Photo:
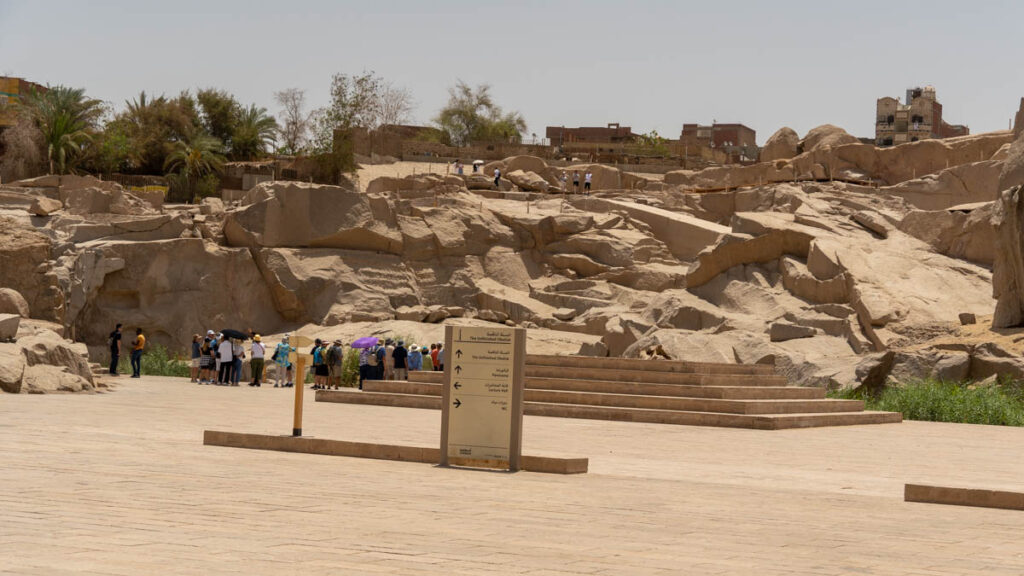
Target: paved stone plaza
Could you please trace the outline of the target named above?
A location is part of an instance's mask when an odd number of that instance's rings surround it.
[[[590,474],[575,476],[454,470],[419,464],[256,451],[202,446],[203,429],[287,434],[291,428],[292,390],[202,387],[179,380],[151,377],[119,381],[117,391],[100,395],[1,395],[0,403],[0,575],[139,574],[486,574],[846,574],[987,575],[1024,573],[1024,512],[903,503],[904,482],[1024,490],[1024,429],[925,423],[767,431],[525,417],[525,454],[590,457]],[[307,391],[304,430],[314,437],[436,446],[440,415],[438,411],[339,404],[315,404]]]

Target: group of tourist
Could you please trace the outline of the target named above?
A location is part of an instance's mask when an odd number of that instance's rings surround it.
[[[193,335],[191,347],[191,381],[199,384],[231,386],[239,386],[244,362],[247,357],[242,338],[208,330],[204,338],[197,334]],[[249,386],[260,387],[263,377],[266,350],[259,334],[253,334],[249,354],[252,379]]]
[[[259,333],[248,335],[233,331],[219,332],[208,330],[204,336],[193,334],[191,345],[190,382],[203,385],[239,386],[245,361],[248,357],[250,371],[249,387],[261,387],[268,367],[267,350]],[[360,349],[358,356],[358,386],[361,391],[364,380],[407,380],[409,371],[444,371],[445,352],[443,343],[433,343],[428,346],[411,345],[407,347],[402,339],[383,338],[377,340],[376,344]],[[308,353],[312,360],[310,368],[313,376],[313,389],[338,389],[342,387],[345,347],[340,339],[329,341],[317,338]],[[274,387],[294,387],[292,354],[300,352],[290,341],[290,334],[285,334],[273,350],[269,360],[274,370]],[[132,378],[141,377],[141,357],[146,345],[146,339],[140,327],[131,343]],[[117,324],[109,339],[111,359],[110,374],[116,375],[122,348],[121,337],[121,324]],[[247,352],[243,343],[250,335],[251,343]]]
[[[584,186],[583,191],[584,196],[589,196],[592,185],[593,175],[591,171],[587,170],[583,177]],[[580,193],[580,174],[578,170],[574,170],[572,177],[572,191],[575,195]],[[562,171],[559,178],[563,192],[568,192],[567,184],[568,180],[566,172]],[[495,189],[500,188],[501,170],[495,166],[494,173],[494,183]]]
[[[432,343],[429,347],[413,344],[407,349],[403,340],[386,339],[378,339],[377,345],[361,349],[359,356],[359,387],[361,391],[365,380],[407,380],[409,371],[444,371],[444,350],[443,343]]]

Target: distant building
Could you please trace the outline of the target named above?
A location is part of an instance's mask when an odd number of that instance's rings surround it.
[[[937,101],[935,88],[930,86],[907,89],[904,103],[900,104],[898,99],[891,97],[878,98],[876,106],[876,121],[875,144],[879,146],[888,146],[927,139],[940,138],[969,135],[969,128],[964,125],[950,125],[942,119],[942,105]]]
[[[0,100],[4,100],[8,103],[13,104],[17,102],[27,94],[33,90],[46,91],[46,87],[25,80],[20,78],[0,76]],[[14,125],[15,121],[15,116],[10,109],[4,110],[0,107],[0,129],[6,128]]]
[[[546,140],[555,151],[571,157],[577,157],[597,162],[621,162],[627,154],[627,149],[634,144],[639,136],[632,131],[631,127],[622,126],[618,123],[610,123],[605,127],[578,127],[550,126],[546,127]]]
[[[756,143],[756,131],[740,123],[719,123],[715,122],[710,125],[701,125],[693,123],[684,124],[680,137],[680,145],[695,149],[701,147],[721,150],[727,154],[730,162],[749,162],[756,161],[759,155],[759,149]]]
[[[639,136],[632,132],[631,127],[624,127],[617,123],[610,123],[605,127],[578,127],[572,128],[561,126],[546,126],[546,137],[552,146],[560,146],[573,143],[614,144],[632,143]]]

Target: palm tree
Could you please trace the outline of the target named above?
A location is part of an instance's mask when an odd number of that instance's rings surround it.
[[[73,165],[84,145],[91,141],[92,134],[96,131],[98,122],[103,113],[102,101],[87,98],[84,89],[55,86],[43,91],[32,91],[25,97],[24,104],[43,136],[50,173],[65,174]]]
[[[215,173],[220,171],[226,159],[222,153],[222,145],[219,140],[207,134],[196,131],[189,139],[175,142],[172,151],[167,157],[164,164],[164,170],[169,174],[177,171],[180,177],[184,178],[190,195],[194,196],[195,186],[199,179],[208,174]]]
[[[234,158],[242,160],[251,160],[266,155],[267,146],[275,143],[278,130],[277,120],[268,114],[266,108],[258,107],[254,104],[240,110],[238,121],[231,139],[231,153]]]

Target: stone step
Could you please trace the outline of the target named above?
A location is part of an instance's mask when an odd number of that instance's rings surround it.
[[[671,424],[764,429],[777,429],[866,424],[897,423],[902,421],[902,414],[887,412],[842,412],[820,413],[766,414],[757,415],[598,406],[592,406],[530,401],[524,403],[524,413],[528,415],[556,417]],[[316,401],[431,409],[440,409],[441,399],[435,396],[370,392],[354,390],[316,391]]]
[[[641,383],[698,385],[703,386],[784,386],[788,383],[785,377],[771,374],[729,374],[647,371],[626,369],[531,365],[527,364],[525,377],[558,378],[580,380],[594,380]]]
[[[526,365],[526,380],[538,378],[571,380],[576,381],[593,381],[702,386],[752,387],[756,386],[783,387],[788,383],[785,378],[777,375],[729,374],[718,374],[647,371],[531,365]],[[432,371],[415,371],[409,373],[409,381],[437,383],[443,382],[444,373]]]
[[[811,400],[783,400],[775,399],[745,400],[616,394],[591,393],[587,392],[541,390],[531,390],[527,389],[524,394],[525,401],[529,402],[624,408],[633,408],[690,412],[701,412],[750,415],[762,414],[823,413],[863,411],[864,405],[863,401],[853,400],[815,399]]]
[[[669,384],[655,384],[546,378],[525,378],[525,385],[528,390],[549,390],[599,393],[722,399],[741,400],[802,400],[823,399],[826,395],[825,389],[817,387],[763,386],[756,387],[700,386]],[[432,395],[441,395],[441,383],[416,382],[410,375],[410,381],[391,381],[373,380],[364,382],[364,390],[386,392]]]
[[[444,373],[439,371],[412,371],[408,373],[408,379],[413,382],[436,383],[442,383],[444,379]]]
[[[633,382],[622,382],[603,380],[579,380],[559,378],[527,377],[525,383],[526,389],[575,391],[616,394],[629,394],[702,398],[735,399],[772,399],[805,400],[826,398],[826,388],[816,387],[776,386],[710,386],[683,384],[668,384]]]
[[[771,375],[776,374],[772,365],[752,364],[736,364],[689,362],[666,360],[649,360],[628,358],[540,355],[527,355],[526,364],[536,366],[546,366],[633,370],[656,372],[672,372],[714,374],[748,374]]]
[[[683,396],[664,396],[637,394],[617,394],[572,390],[568,391],[544,389],[532,389],[528,384],[523,400],[530,402],[668,410],[711,412],[741,414],[771,414],[821,412],[849,412],[863,410],[864,402],[856,400],[807,399],[777,399],[773,398],[755,399],[696,398]],[[399,381],[372,381],[364,384],[364,391],[374,392],[431,396],[442,396],[442,385]]]
[[[761,429],[768,430],[830,426],[893,423],[902,422],[902,414],[887,412],[852,412],[767,415],[749,415],[696,412],[688,412],[595,406],[571,406],[547,403],[527,403],[523,410],[529,415],[653,423]]]

